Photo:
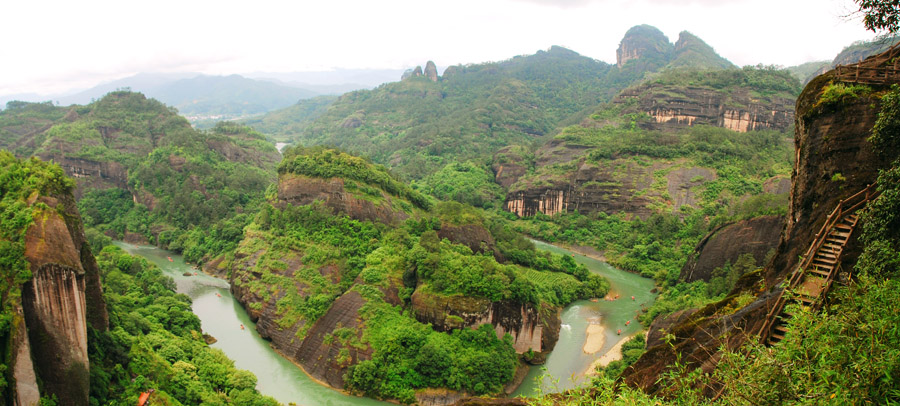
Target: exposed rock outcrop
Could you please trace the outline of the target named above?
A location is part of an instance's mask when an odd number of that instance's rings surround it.
[[[766,285],[772,286],[797,266],[798,257],[803,254],[829,214],[840,200],[844,199],[875,182],[879,170],[887,168],[900,151],[882,151],[879,155],[868,140],[877,115],[877,99],[863,97],[843,104],[838,110],[814,110],[813,108],[831,77],[830,72],[810,82],[797,102],[796,161],[792,177],[790,212],[774,261],[766,270]],[[851,265],[861,250],[856,243],[843,248],[843,262],[845,268]],[[833,180],[835,174],[842,174],[840,180]]]
[[[494,239],[488,230],[479,224],[470,224],[457,226],[448,224],[443,224],[437,234],[439,238],[445,238],[454,243],[465,245],[470,248],[473,252],[492,252],[497,259],[502,262],[501,255],[496,248]]]
[[[228,161],[250,163],[258,167],[274,167],[281,159],[281,154],[276,150],[254,150],[239,146],[231,140],[223,138],[211,138],[206,140],[208,147],[224,156]],[[181,171],[180,167],[175,170]]]
[[[77,187],[74,192],[76,198],[80,198],[86,190],[97,189],[106,189],[114,187],[122,189],[128,189],[127,180],[128,182],[127,168],[118,162],[102,162],[53,154],[43,154],[39,157],[44,160],[52,160],[62,167],[66,174],[76,179]]]
[[[345,188],[345,181],[339,178],[325,179],[292,174],[286,174],[281,176],[278,186],[278,198],[282,204],[303,205],[311,204],[316,201],[320,201],[337,213],[344,213],[353,218],[359,220],[375,221],[390,224],[405,220],[409,216],[403,210],[393,208],[393,198],[385,193],[381,192],[380,202],[374,202],[370,199],[365,199],[356,196]]]
[[[753,256],[757,264],[763,264],[768,252],[776,247],[779,241],[784,221],[783,216],[763,216],[724,225],[712,231],[698,243],[694,253],[688,260],[681,271],[681,279],[687,282],[699,280],[709,281],[714,269],[721,267],[728,263],[735,263],[742,254],[749,253]]]
[[[358,313],[360,309],[366,302],[358,292],[349,291],[337,299],[325,314],[314,323],[296,354],[289,354],[293,359],[297,359],[308,373],[317,379],[323,380],[333,387],[344,388],[344,376],[348,367],[361,361],[371,359],[372,349],[367,346],[363,349],[347,345],[349,357],[345,359],[341,358],[339,353],[344,346],[337,340],[326,340],[326,336],[330,336],[338,328],[350,328],[360,339],[365,329],[360,325]]]
[[[56,396],[63,405],[88,405],[89,367],[87,337],[88,324],[99,331],[108,328],[108,318],[100,284],[99,269],[86,241],[74,199],[69,192],[54,196],[35,196],[28,202],[33,206],[40,203],[47,209],[34,209],[34,222],[25,232],[25,257],[33,277],[22,285],[21,314],[24,323],[15,323],[15,357],[13,373],[16,380],[17,400],[31,405],[40,381],[41,395]]]
[[[697,202],[697,188],[705,182],[718,178],[712,169],[690,166],[685,160],[657,161],[649,165],[642,165],[631,159],[620,158],[597,161],[584,159],[588,148],[558,140],[552,140],[536,152],[536,168],[569,165],[572,169],[564,175],[533,176],[526,179],[519,177],[509,189],[505,205],[506,210],[521,216],[532,216],[538,213],[549,215],[565,212],[593,213],[604,212],[608,214],[628,213],[645,219],[656,211],[650,206],[659,203],[669,206],[674,213],[678,213],[682,205],[694,206]],[[657,173],[665,173],[665,190],[651,187],[656,180]]]
[[[656,318],[651,324],[648,330],[648,335],[646,341],[646,348],[650,348],[665,344],[665,337],[675,325],[685,320],[699,309],[685,309],[663,317]]]
[[[438,78],[437,69],[435,63],[432,61],[428,61],[424,70],[424,75],[433,82],[437,82]]]
[[[620,43],[616,53],[617,57],[617,66],[620,68],[624,67],[627,62],[643,58],[664,60],[668,59],[674,48],[667,38],[661,31],[654,27],[647,25],[639,25],[628,30]]]
[[[559,309],[545,306],[540,307],[513,302],[492,302],[486,299],[461,296],[449,296],[433,295],[417,290],[411,297],[412,310],[417,319],[424,323],[430,323],[437,331],[447,331],[454,328],[475,327],[485,324],[493,324],[499,338],[508,333],[513,337],[515,350],[520,354],[530,350],[540,353],[546,353],[553,349],[559,337],[559,331],[561,324]]]
[[[526,174],[529,166],[531,165],[527,160],[521,148],[512,146],[508,146],[501,149],[494,154],[492,167],[495,177],[495,181],[500,184],[503,188],[508,188],[520,179],[519,178]]]
[[[877,100],[866,97],[845,101],[837,106],[813,107],[834,75],[830,72],[811,81],[798,99],[795,143],[797,156],[792,178],[790,210],[774,258],[762,273],[749,273],[740,279],[729,297],[720,302],[704,307],[670,328],[675,340],[671,346],[661,344],[651,348],[633,365],[622,374],[626,383],[653,393],[658,391],[659,376],[680,358],[682,363],[690,367],[711,371],[718,361],[718,348],[733,349],[739,347],[761,329],[767,313],[778,293],[778,284],[796,268],[799,256],[803,254],[830,213],[839,202],[875,181],[879,169],[885,168],[899,155],[900,151],[884,151],[883,155],[876,154],[871,144],[867,141],[876,118]],[[842,254],[842,267],[851,268],[862,248],[852,237]],[[737,309],[736,298],[740,294],[750,294],[758,296],[750,305]]]
[[[406,70],[401,76],[401,81],[410,78],[418,77],[423,76],[423,72],[421,66],[416,66],[415,68],[410,70]]]
[[[621,104],[636,102],[634,111],[648,114],[652,120],[640,123],[643,128],[660,130],[699,125],[710,125],[729,129],[740,132],[769,129],[781,131],[787,130],[794,122],[794,100],[775,96],[766,98],[752,96],[748,88],[740,88],[728,93],[709,88],[688,86],[676,86],[648,83],[627,89],[614,99],[614,103]]]

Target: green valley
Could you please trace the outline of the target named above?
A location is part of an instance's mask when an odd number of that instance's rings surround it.
[[[517,37],[479,31],[525,9],[541,14],[546,27],[522,20],[537,37],[567,38],[548,16],[567,16],[574,31],[597,3],[473,7],[467,32],[418,33],[384,43],[383,34],[406,28],[407,11],[393,6],[390,14],[353,4],[336,24],[324,2],[320,9],[271,7],[267,30],[291,24],[290,48],[260,32],[249,4],[241,24],[222,24],[230,8],[220,4],[195,14],[241,33],[238,39],[212,30],[210,40],[193,44],[187,66],[175,50],[156,74],[135,76],[131,66],[112,66],[119,78],[93,89],[139,79],[171,103],[122,87],[86,104],[8,102],[0,120],[0,405],[136,405],[416,404],[425,406],[675,404],[894,404],[900,401],[900,332],[896,307],[900,257],[900,52],[896,6],[856,0],[866,29],[889,33],[845,48],[833,61],[807,62],[797,66],[733,64],[754,48],[735,49],[725,35],[709,43],[685,30],[673,41],[654,25],[636,25],[624,32],[610,64],[559,45],[493,62],[439,65],[430,60],[377,87],[324,97],[280,82],[218,75],[234,66],[253,67],[246,77],[365,77],[394,71],[374,56],[409,46],[439,53],[447,43],[493,44],[499,49]],[[618,9],[591,21],[598,33],[626,14]],[[315,58],[321,48],[343,56],[347,69]],[[747,34],[773,51],[782,47],[759,32]],[[735,27],[758,10],[726,16]],[[211,72],[188,79],[185,67]],[[320,87],[360,89],[348,81]],[[689,4],[698,16],[709,7]],[[441,19],[457,16],[445,5]],[[652,11],[674,9],[657,1]],[[276,48],[282,59],[265,59]]]

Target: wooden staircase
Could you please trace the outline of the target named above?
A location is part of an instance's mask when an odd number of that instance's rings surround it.
[[[787,331],[786,322],[792,315],[784,310],[788,303],[792,301],[816,311],[821,305],[825,296],[834,282],[839,272],[841,255],[858,221],[858,210],[878,195],[876,185],[873,184],[852,196],[840,202],[834,210],[827,218],[825,223],[802,259],[798,267],[786,282],[774,305],[768,314],[760,335],[761,343],[771,345],[783,340]]]

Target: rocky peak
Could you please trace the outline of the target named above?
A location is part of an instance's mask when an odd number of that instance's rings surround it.
[[[404,80],[413,77],[418,77],[423,76],[423,72],[421,66],[417,66],[412,70],[408,70],[403,73],[400,80]]]
[[[730,68],[735,66],[730,61],[718,55],[712,47],[698,37],[686,31],[682,31],[674,46],[674,59],[669,65],[676,67],[684,67],[682,66],[705,68]]]
[[[628,30],[621,41],[617,50],[617,67],[622,68],[629,60],[641,59],[647,57],[655,59],[667,59],[673,50],[673,46],[665,35],[658,29],[649,25],[638,25]]]
[[[431,81],[436,82],[438,79],[437,69],[435,63],[432,61],[428,61],[426,64],[425,70],[424,71],[424,75],[430,79]]]

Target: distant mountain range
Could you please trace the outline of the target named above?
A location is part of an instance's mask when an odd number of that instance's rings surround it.
[[[299,101],[321,95],[339,95],[350,91],[374,87],[384,82],[396,79],[403,71],[398,70],[338,70],[325,72],[273,73],[254,73],[247,77],[238,75],[216,76],[197,73],[142,73],[129,77],[101,84],[89,89],[66,95],[17,94],[0,96],[0,107],[13,100],[39,102],[50,100],[60,105],[87,104],[111,92],[122,89],[137,91],[176,108],[194,124],[204,127],[212,126],[216,121],[250,117],[294,105]]]

